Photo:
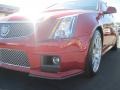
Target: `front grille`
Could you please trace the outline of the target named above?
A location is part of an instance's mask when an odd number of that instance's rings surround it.
[[[34,28],[32,23],[0,23],[0,38],[9,38],[20,37],[29,35],[33,32]]]
[[[29,67],[29,64],[28,59],[25,53],[21,51],[9,49],[0,49],[0,63],[9,64],[18,66]]]

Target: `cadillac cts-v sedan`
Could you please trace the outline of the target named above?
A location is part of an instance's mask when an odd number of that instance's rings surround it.
[[[106,53],[109,50],[117,50],[118,33],[114,24],[114,19],[112,14],[117,12],[115,8],[107,5],[103,0],[72,0],[68,1],[62,2],[57,3],[46,9],[36,17],[29,18],[29,14],[21,13],[17,13],[1,18],[0,23],[0,67],[17,71],[25,72],[32,76],[43,78],[54,79],[61,79],[84,73],[88,76],[94,76],[99,70],[102,55]],[[39,19],[32,20],[37,17]],[[34,14],[32,10],[31,14]]]

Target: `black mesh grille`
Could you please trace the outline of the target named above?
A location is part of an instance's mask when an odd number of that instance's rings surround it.
[[[20,66],[29,67],[29,64],[28,59],[25,53],[21,51],[14,50],[8,49],[0,49],[0,62],[2,63],[15,65]]]
[[[24,36],[29,35],[33,32],[34,28],[32,23],[0,23],[0,38],[9,38],[20,37]]]

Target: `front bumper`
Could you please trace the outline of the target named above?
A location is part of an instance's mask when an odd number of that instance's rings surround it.
[[[29,73],[30,76],[33,76],[43,78],[56,79],[60,79],[65,78],[76,75],[77,74],[83,73],[84,71],[85,62],[87,54],[87,46],[85,41],[83,38],[81,41],[78,39],[64,40],[41,42],[37,42],[33,37],[29,36],[30,37],[21,37],[21,39],[15,38],[17,39],[10,39],[0,40],[0,52],[2,57],[3,55],[9,55],[5,53],[9,50],[10,54],[9,56],[8,59],[8,63],[6,59],[6,62],[1,59],[0,60],[0,67],[1,67],[13,70],[18,71]],[[59,56],[61,60],[60,66],[58,72],[45,72],[41,70],[42,65],[41,64],[41,59],[44,55],[57,56]],[[11,52],[16,51],[24,53],[25,55],[26,56],[18,55],[18,57],[14,57],[17,55],[12,55],[16,53],[11,53]],[[9,62],[10,61],[9,59],[12,59],[13,62]],[[2,51],[3,49],[5,50],[3,54],[3,50],[1,53],[1,49]],[[23,61],[21,60],[25,59],[27,61]],[[21,65],[21,61],[23,62],[22,63]],[[13,58],[9,58],[10,57],[12,57]],[[16,63],[19,62],[20,62],[20,63]]]

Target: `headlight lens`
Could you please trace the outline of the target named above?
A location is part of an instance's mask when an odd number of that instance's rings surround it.
[[[54,34],[53,35],[53,39],[57,39],[70,38],[71,37],[73,33],[73,29],[75,20],[75,16],[70,16],[72,17],[65,17],[60,20],[60,22],[55,30]]]

